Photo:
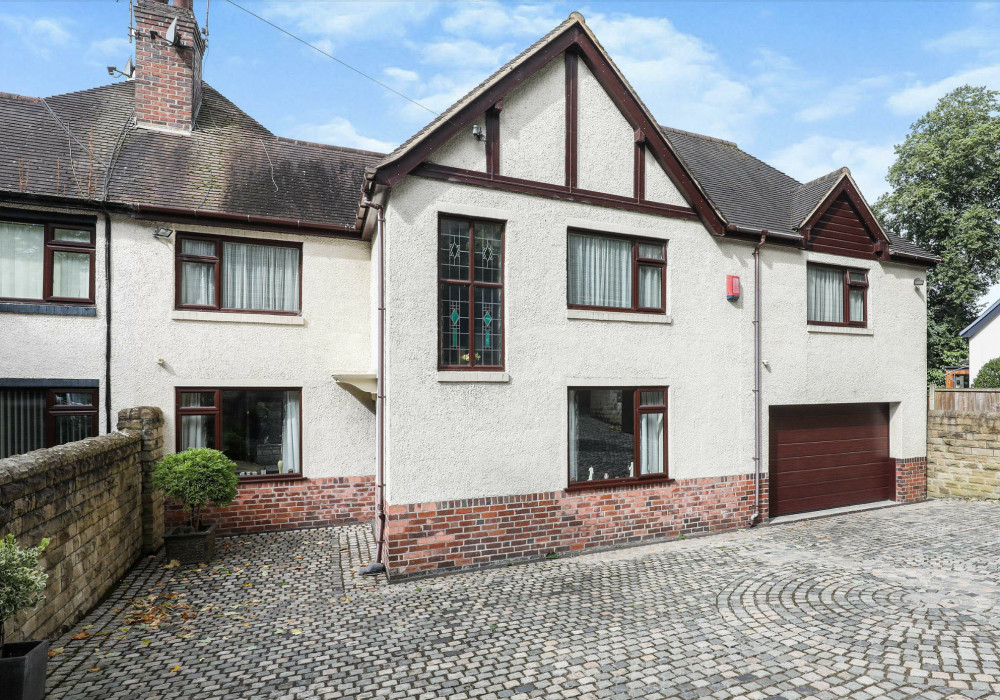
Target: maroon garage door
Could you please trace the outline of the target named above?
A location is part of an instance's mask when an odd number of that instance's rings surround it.
[[[894,469],[889,454],[889,420],[887,404],[829,404],[770,407],[769,436],[769,491],[771,516],[775,516],[890,499],[894,493]]]

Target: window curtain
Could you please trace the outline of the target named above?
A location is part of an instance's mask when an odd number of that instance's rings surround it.
[[[663,413],[641,413],[640,418],[640,460],[641,474],[658,474],[663,472],[663,437],[664,417]]]
[[[223,308],[277,311],[299,311],[299,248],[225,242],[223,254]]]
[[[0,222],[0,297],[12,298],[39,299],[43,298],[44,251],[44,226],[38,225],[7,222]]]
[[[79,253],[60,251],[53,252],[52,291],[53,296],[59,297],[87,299],[90,295],[90,255],[86,253]]]
[[[45,447],[44,431],[45,421],[45,393],[41,391],[12,389],[13,390],[0,390],[0,459],[14,455],[21,454]]]
[[[632,245],[630,241],[587,235],[569,234],[569,303],[580,305],[625,308],[631,307],[632,278]]]
[[[282,458],[283,466],[282,473],[295,474],[300,473],[300,452],[299,448],[300,442],[300,393],[296,391],[286,391],[284,395],[284,418],[282,432]]]
[[[662,268],[649,266],[639,266],[639,306],[645,308],[659,308],[663,306],[662,301]]]
[[[578,420],[577,391],[569,391],[569,448],[570,482],[572,483],[579,480],[578,450],[578,441],[579,437]]]
[[[193,448],[203,448],[208,446],[208,436],[209,422],[214,420],[214,416],[202,415],[185,415],[181,417],[181,450]]]
[[[839,270],[817,267],[807,267],[807,317],[809,321],[830,322],[840,323],[844,322],[843,295],[844,289],[843,272]]]
[[[850,321],[855,322],[865,322],[865,294],[864,290],[858,289],[852,289],[850,292],[849,304],[850,310]]]
[[[182,278],[181,303],[187,305],[215,306],[215,268],[213,264],[186,262],[182,262]]]

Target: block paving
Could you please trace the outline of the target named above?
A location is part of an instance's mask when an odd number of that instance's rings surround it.
[[[356,567],[370,559],[373,545],[366,525],[247,535],[220,539],[217,559],[205,566],[171,568],[161,553],[142,561],[101,606],[52,646],[62,650],[50,660],[49,699],[244,698],[601,698],[834,699],[843,698],[1000,698],[1000,502],[941,500],[833,517],[391,584],[357,576]]]

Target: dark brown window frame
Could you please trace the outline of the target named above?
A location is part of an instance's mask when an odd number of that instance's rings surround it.
[[[593,481],[571,481],[570,444],[571,437],[567,426],[567,491],[578,491],[627,486],[668,483],[675,481],[669,474],[668,450],[669,436],[669,391],[667,386],[572,386],[567,388],[567,416],[570,409],[569,391],[633,391],[633,413],[634,423],[633,448],[633,462],[636,468],[636,476],[631,477]],[[640,475],[640,444],[639,415],[651,413],[662,414],[664,423],[663,434],[663,473]],[[640,406],[641,392],[662,392],[664,404],[653,406]]]
[[[91,420],[91,429],[89,437],[97,436],[99,431],[99,388],[82,388],[60,387],[46,389],[46,424],[45,429],[47,446],[52,446],[55,434],[55,422],[57,416],[88,416]],[[55,395],[61,393],[85,393],[91,395],[91,405],[87,406],[73,405],[56,405],[55,400]]]
[[[449,219],[469,222],[470,230],[469,271],[467,280],[441,278],[441,262],[437,262],[438,293],[437,302],[438,329],[437,333],[438,355],[437,362],[439,371],[504,371],[506,360],[506,299],[505,288],[506,252],[506,220],[481,217],[474,217],[446,212],[438,212],[437,244],[440,245],[441,227],[442,220]],[[448,365],[443,363],[441,307],[442,291],[445,284],[450,285],[465,285],[469,291],[469,364],[457,365]],[[500,351],[501,361],[499,365],[476,365],[475,360],[475,324],[473,320],[473,312],[475,305],[475,291],[477,287],[500,289],[501,299],[500,333],[501,337]],[[475,281],[475,226],[477,222],[501,224],[500,283],[495,283]]]
[[[868,293],[869,287],[868,270],[823,263],[807,263],[807,286],[808,284],[808,268],[817,268],[841,271],[843,282],[843,322],[818,321],[808,320],[808,303],[807,307],[807,325],[820,326],[867,328],[868,310]],[[851,289],[864,291],[864,321],[850,321],[850,293]],[[865,278],[865,282],[855,282],[850,279],[851,272],[863,274]]]
[[[217,440],[216,448],[221,452],[222,430],[222,412],[221,395],[223,391],[299,391],[299,459],[300,471],[296,474],[274,474],[251,476],[238,476],[239,482],[279,481],[305,480],[302,456],[304,447],[302,416],[303,412],[302,387],[261,387],[233,386],[191,387],[175,387],[175,452],[181,452],[181,415],[207,415],[214,416],[215,435]],[[214,407],[181,407],[181,397],[182,393],[210,393],[214,393]]]
[[[39,303],[54,303],[78,306],[94,306],[95,302],[96,227],[78,224],[32,220],[6,219],[4,221],[44,226],[43,281],[41,298],[0,297],[0,301]],[[55,252],[85,253],[89,255],[89,279],[88,296],[84,298],[53,296],[53,269]],[[55,240],[55,229],[86,231],[90,236],[89,243]]]
[[[234,236],[224,236],[191,232],[179,232],[175,246],[175,310],[205,311],[223,313],[238,313],[295,316],[301,316],[303,275],[303,246],[301,242],[276,240]],[[222,274],[223,250],[221,245],[225,242],[230,242],[268,246],[295,248],[299,249],[298,280],[298,310],[287,311],[231,308],[222,307]],[[182,289],[183,277],[182,266],[184,262],[214,264],[215,294],[215,305],[182,304]],[[195,240],[214,243],[215,247],[215,256],[204,256],[182,253],[182,244],[183,240]]]
[[[667,241],[662,239],[646,238],[570,226],[567,230],[566,263],[566,290],[567,308],[572,309],[665,315],[667,302]],[[568,242],[571,234],[617,239],[632,242],[632,290],[630,307],[622,307],[574,304],[569,301],[570,285],[570,254]],[[661,271],[661,305],[657,307],[639,307],[639,267],[659,267]],[[639,257],[639,244],[659,246],[663,251],[663,260]]]

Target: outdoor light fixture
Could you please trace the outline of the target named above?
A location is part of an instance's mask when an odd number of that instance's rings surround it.
[[[474,124],[472,128],[472,133],[473,137],[480,141],[485,141],[486,135],[482,129],[478,124]]]
[[[915,278],[914,281],[914,285],[917,287],[923,286],[925,282],[926,281],[922,278]]]
[[[169,239],[173,233],[173,230],[165,227],[160,226],[155,230],[153,234],[155,238],[164,239]]]

